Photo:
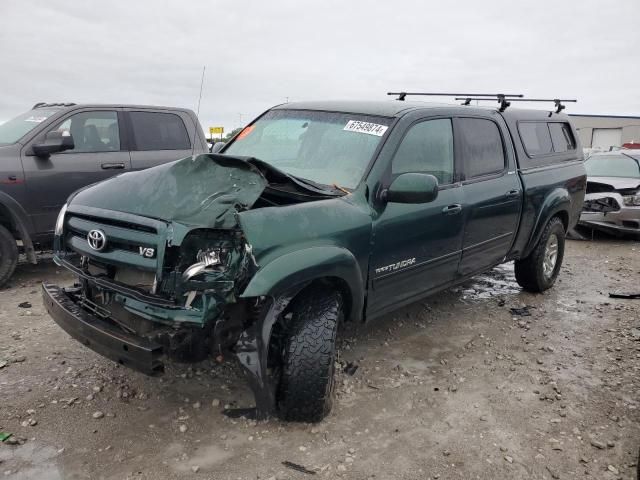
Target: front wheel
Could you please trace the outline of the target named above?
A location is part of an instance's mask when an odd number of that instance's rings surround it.
[[[19,254],[16,242],[12,235],[4,226],[0,225],[0,288],[9,280],[16,268]]]
[[[558,217],[554,217],[549,222],[545,228],[539,241],[532,253],[526,258],[515,261],[515,276],[518,283],[523,289],[532,292],[542,292],[553,286],[558,275],[563,260],[565,245],[565,231],[563,223]]]
[[[291,421],[316,422],[321,420],[330,412],[333,403],[335,379],[334,378],[337,330],[343,318],[343,300],[339,292],[326,288],[315,290],[309,290],[294,300],[291,311],[292,315],[285,340],[281,382],[278,391],[278,408],[283,419]]]

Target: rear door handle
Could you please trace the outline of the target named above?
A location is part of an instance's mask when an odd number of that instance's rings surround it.
[[[448,215],[454,215],[460,213],[462,210],[462,206],[459,204],[453,204],[443,208],[442,213]]]
[[[514,189],[515,190],[511,190],[504,195],[508,198],[511,198],[519,196],[520,192],[520,190]]]
[[[100,165],[103,170],[120,169],[124,169],[126,164],[122,163],[104,163]]]

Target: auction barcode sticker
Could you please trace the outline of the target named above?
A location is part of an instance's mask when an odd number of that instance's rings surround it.
[[[349,120],[345,127],[342,129],[345,131],[355,132],[368,134],[377,136],[381,136],[385,133],[388,128],[388,126],[373,123],[365,122],[354,120]]]

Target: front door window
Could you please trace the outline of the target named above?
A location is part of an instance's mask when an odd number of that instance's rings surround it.
[[[63,153],[90,153],[119,151],[121,146],[120,142],[119,127],[117,113],[112,111],[96,111],[94,112],[83,112],[72,115],[52,130],[58,131],[64,134],[71,134],[74,140],[74,148]]]
[[[411,128],[403,139],[393,160],[392,167],[392,175],[411,172],[432,174],[437,178],[440,185],[453,184],[454,176],[453,131],[450,119],[436,119],[419,123]]]

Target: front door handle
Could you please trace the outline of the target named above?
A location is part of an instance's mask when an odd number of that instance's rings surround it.
[[[448,215],[454,215],[460,213],[462,210],[462,206],[459,204],[453,204],[443,208],[442,213]]]
[[[120,169],[124,169],[126,164],[122,163],[104,163],[100,165],[103,170]]]
[[[519,196],[520,192],[520,190],[514,189],[506,193],[505,196],[508,198],[513,198]]]

